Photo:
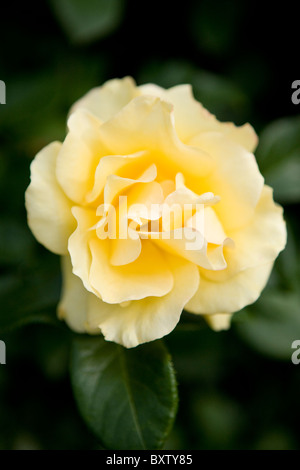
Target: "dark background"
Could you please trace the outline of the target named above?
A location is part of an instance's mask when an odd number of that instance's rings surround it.
[[[291,362],[291,341],[300,338],[298,212],[300,196],[299,189],[300,126],[298,117],[300,106],[291,104],[292,82],[300,77],[298,44],[300,8],[287,2],[275,4],[233,1],[140,2],[127,0],[51,0],[42,2],[11,2],[1,5],[0,54],[0,79],[7,83],[6,105],[0,105],[0,338],[6,341],[7,365],[0,365],[0,449],[95,449],[100,447],[80,418],[73,399],[68,372],[68,359],[71,334],[65,327],[56,325],[55,310],[60,291],[59,259],[37,244],[27,227],[24,205],[24,192],[29,183],[29,166],[37,151],[53,140],[63,140],[65,133],[65,119],[70,106],[92,87],[101,85],[107,79],[132,75],[139,84],[151,82],[167,87],[181,83],[192,83],[195,97],[221,120],[229,120],[239,124],[249,121],[262,138],[256,156],[267,182],[274,186],[276,200],[283,204],[289,232],[288,248],[278,259],[270,281],[260,300],[253,306],[235,315],[232,330],[216,334],[184,314],[182,323],[166,339],[177,373],[180,400],[178,416],[174,428],[166,445],[166,449],[300,449],[299,420],[300,367]]]

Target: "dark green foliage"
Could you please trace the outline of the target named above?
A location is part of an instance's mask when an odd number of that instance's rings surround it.
[[[176,414],[177,404],[177,387],[170,356],[160,340],[128,350],[119,345],[107,342],[101,337],[91,338],[87,336],[74,340],[71,362],[71,375],[74,392],[80,410],[87,423],[100,439],[107,449],[158,449],[162,447],[171,428]]]

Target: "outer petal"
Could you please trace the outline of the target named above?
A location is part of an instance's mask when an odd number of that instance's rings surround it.
[[[81,279],[86,289],[95,293],[90,284],[89,279],[89,275],[92,259],[89,246],[89,242],[95,235],[94,230],[90,230],[98,221],[93,210],[86,209],[74,206],[72,209],[72,213],[77,221],[77,227],[76,229],[69,239],[68,248],[71,258],[74,273]]]
[[[273,198],[273,190],[268,186],[264,186],[260,200],[258,204],[254,215],[249,225],[237,231],[230,232],[229,235],[234,241],[234,248],[225,248],[225,255],[228,265],[227,269],[218,273],[206,271],[205,274],[206,278],[216,282],[221,282],[230,278],[240,271],[274,261],[278,255],[285,247],[287,235],[286,229],[286,225],[283,218],[283,212],[282,207],[274,203]]]
[[[205,319],[212,329],[216,331],[226,330],[230,328],[232,314],[222,313],[216,313],[218,314],[209,315],[205,315]]]
[[[102,122],[99,118],[87,110],[79,108],[69,115],[67,123],[68,130],[74,135],[81,139],[85,134],[92,130],[99,128]]]
[[[108,149],[102,144],[99,134],[99,129],[102,123],[96,117],[83,110],[78,110],[70,116],[68,123],[69,131],[64,141],[57,158],[57,167],[56,171],[57,179],[64,191],[70,199],[79,204],[86,202],[86,197],[93,188],[95,172],[101,158],[109,153]]]
[[[71,212],[72,203],[63,192],[57,181],[55,172],[57,157],[61,147],[61,143],[57,142],[53,142],[38,153],[31,165],[31,182],[25,193],[25,202],[28,218],[28,224],[36,239],[47,248],[57,254],[63,254],[67,253],[68,238],[75,229],[76,224]]]
[[[151,83],[150,83],[138,86],[139,93],[142,95],[150,95],[156,97],[158,97],[165,101],[166,101],[167,94],[168,90],[158,85]]]
[[[160,338],[171,332],[179,321],[181,313],[186,303],[196,291],[198,286],[199,280],[197,269],[193,264],[175,257],[169,257],[168,260],[169,265],[172,270],[174,279],[174,286],[170,293],[162,297],[151,297],[141,300],[130,302],[128,306],[123,307],[118,304],[109,304],[105,303],[93,296],[90,296],[90,300],[88,314],[88,329],[91,328],[93,333],[97,327],[104,335],[106,340],[116,342],[122,344],[128,348],[134,347],[140,344]]]
[[[138,92],[134,80],[130,77],[126,77],[122,79],[115,79],[107,81],[103,86],[95,88],[90,91],[82,98],[75,103],[71,109],[71,113],[80,108],[86,109],[103,121],[105,121],[109,119],[119,112],[130,100],[137,96]]]
[[[205,279],[203,270],[200,271],[200,283],[198,291],[185,307],[187,311],[197,314],[215,314],[220,312],[231,313],[238,311],[247,305],[256,301],[266,284],[273,266],[273,262],[270,262],[257,267],[247,269],[238,273],[233,277],[222,282],[216,282]]]
[[[63,283],[62,296],[58,306],[58,317],[65,320],[70,328],[75,331],[80,333],[85,331],[85,327],[88,302],[88,295],[93,295],[88,293],[84,287],[80,279],[72,273],[72,264],[69,256],[64,256],[61,261],[62,267]]]
[[[167,90],[152,84],[147,84],[139,87],[141,94],[157,96],[164,100],[174,104],[175,126],[176,130],[181,140],[186,143],[189,143],[190,139],[202,132],[213,131],[221,132],[222,134],[226,134],[229,139],[241,145],[246,149],[253,152],[257,144],[258,139],[255,132],[252,127],[248,124],[238,127],[231,123],[224,123],[217,120],[215,116],[208,112],[193,96],[191,85],[178,85]]]

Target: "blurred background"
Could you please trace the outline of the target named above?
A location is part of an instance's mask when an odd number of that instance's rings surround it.
[[[29,183],[29,165],[36,153],[52,140],[64,140],[67,113],[71,105],[92,87],[101,85],[107,79],[132,75],[139,84],[151,82],[167,87],[181,83],[191,83],[196,98],[221,120],[229,120],[239,124],[249,121],[261,137],[256,154],[258,163],[267,183],[274,187],[275,199],[283,205],[288,226],[288,245],[277,261],[270,281],[259,301],[235,315],[232,328],[229,332],[214,333],[205,325],[184,314],[182,323],[165,340],[173,358],[179,385],[179,410],[174,428],[166,444],[165,449],[300,449],[299,421],[300,366],[292,363],[292,341],[300,339],[299,236],[300,167],[300,106],[292,103],[292,82],[300,78],[297,44],[297,24],[300,8],[285,2],[263,8],[262,2],[227,0],[220,1],[142,2],[127,0],[51,0],[40,2],[17,2],[12,0],[1,7],[0,54],[0,79],[6,83],[6,105],[0,105],[0,338],[6,343],[7,365],[0,365],[0,449],[98,449],[99,445],[80,417],[73,399],[68,370],[70,332],[62,325],[58,328],[55,313],[61,285],[59,259],[37,243],[27,227],[24,205],[24,192]]]

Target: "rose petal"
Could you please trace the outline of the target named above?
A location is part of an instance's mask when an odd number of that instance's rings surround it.
[[[87,109],[79,109],[70,114],[67,122],[67,126],[70,132],[77,137],[80,138],[84,137],[84,135],[89,133],[92,129],[98,129],[102,123],[102,121],[98,119],[95,115],[89,112]]]
[[[134,347],[140,344],[160,338],[171,332],[179,321],[181,313],[185,304],[197,289],[199,280],[197,268],[190,263],[175,257],[168,257],[168,263],[173,274],[174,280],[174,285],[172,290],[166,295],[162,297],[150,297],[145,299],[130,302],[128,306],[121,306],[118,304],[109,304],[101,301],[93,296],[89,296],[88,325],[94,332],[97,327],[102,331],[106,340],[116,342],[121,344],[128,348]]]
[[[90,284],[103,300],[108,303],[118,303],[130,300],[136,300],[151,296],[164,296],[173,288],[173,276],[160,250],[150,240],[143,240],[143,244],[140,256],[133,262],[125,266],[112,266],[110,262],[110,240],[99,240],[93,237],[89,242],[92,258],[89,279]]]
[[[146,159],[148,155],[148,152],[137,152],[130,155],[109,155],[102,158],[101,159],[96,169],[94,185],[91,191],[87,194],[86,198],[87,202],[93,202],[100,196],[104,189],[107,179],[110,175],[114,175],[118,174],[120,177],[127,178],[137,178],[142,173],[142,169],[146,167]]]
[[[163,208],[162,217],[162,227],[164,231],[170,231],[181,227],[190,220],[191,222],[190,227],[194,226],[191,218],[194,211],[195,212],[200,213],[204,206],[205,205],[209,205],[216,204],[221,199],[210,192],[199,195],[188,189],[184,184],[182,175],[179,172],[176,176],[176,189],[166,197]],[[204,213],[200,219],[204,220]],[[203,230],[198,230],[203,234]]]
[[[127,239],[117,239],[111,240],[111,252],[110,261],[111,265],[115,266],[119,266],[126,265],[135,261],[141,254],[142,244],[140,239],[137,235],[137,238],[130,238],[130,232]]]
[[[205,276],[212,281],[221,282],[233,276],[240,271],[246,269],[261,265],[274,260],[283,249],[285,247],[287,235],[286,228],[283,217],[283,212],[282,207],[274,203],[273,198],[273,189],[267,186],[264,186],[260,200],[258,204],[254,215],[249,225],[237,231],[228,232],[228,234],[234,241],[234,248],[227,249],[225,246],[225,256],[228,266],[224,272],[206,272]]]
[[[97,87],[89,91],[88,93],[75,103],[71,109],[71,113],[78,109],[82,108],[88,110],[96,116],[102,121],[106,121],[111,118],[116,114],[132,99],[137,96],[138,92],[134,80],[130,77],[126,77],[122,79],[115,79],[107,81],[101,87]]]
[[[187,221],[186,226],[193,228],[204,234],[204,236],[207,242],[213,244],[222,245],[227,237],[221,224],[213,208],[211,207],[204,207],[197,212]]]
[[[159,96],[161,99],[174,104],[175,127],[179,137],[184,143],[189,143],[192,138],[200,133],[211,131],[216,131],[226,135],[231,140],[241,145],[248,151],[253,152],[256,147],[258,141],[256,133],[250,124],[246,124],[242,126],[238,127],[231,123],[224,123],[217,120],[215,116],[210,113],[194,98],[191,86],[186,84],[175,86],[166,90],[153,84],[148,84],[138,87],[141,93],[147,95]]]
[[[57,160],[56,176],[59,183],[69,198],[78,204],[85,203],[86,195],[93,189],[95,172],[101,158],[111,152],[103,145],[99,136],[99,130],[101,123],[97,118],[82,110],[79,110],[70,116],[68,123],[70,130],[65,139],[58,155]]]
[[[127,204],[128,202],[128,218],[140,223],[140,219],[149,220],[156,220],[160,218],[161,212],[160,207],[164,200],[164,196],[162,188],[160,184],[155,181],[145,184],[137,183],[132,187],[128,193]]]
[[[150,95],[156,97],[158,97],[165,101],[166,101],[166,94],[167,90],[155,84],[151,83],[149,83],[142,85],[138,86],[139,93],[142,95]]]
[[[239,228],[247,224],[253,215],[264,185],[264,179],[260,173],[254,156],[237,144],[232,142],[221,134],[212,132],[202,134],[193,139],[192,143],[212,155],[215,160],[215,170],[205,178],[198,179],[198,188],[201,187],[203,192],[210,191],[216,194],[220,197],[220,202],[215,206],[215,210],[226,232]],[[187,186],[192,187],[187,179]]]
[[[58,307],[58,317],[65,320],[70,328],[76,332],[81,333],[85,331],[86,315],[88,303],[88,293],[84,287],[81,280],[72,273],[72,264],[69,256],[64,256],[61,261],[63,280],[62,295]]]
[[[76,229],[69,239],[68,248],[71,258],[73,269],[73,273],[81,279],[86,289],[95,293],[89,281],[89,274],[92,261],[92,258],[89,246],[89,241],[94,237],[96,237],[95,232],[92,228],[98,221],[94,211],[89,209],[76,206],[72,208],[72,212],[77,222],[77,227]]]
[[[130,154],[147,149],[150,153],[154,163],[157,163],[169,176],[174,177],[179,171],[183,171],[191,177],[204,176],[208,174],[212,168],[212,160],[207,154],[199,149],[184,145],[178,138],[175,132],[171,105],[155,97],[147,96],[141,96],[134,99],[129,103],[115,116],[101,126],[100,131],[103,144],[111,150],[111,154]]]
[[[113,203],[116,196],[122,191],[129,188],[138,183],[149,183],[154,181],[157,175],[157,169],[155,164],[153,164],[146,169],[138,179],[126,178],[121,177],[117,175],[112,175],[108,176],[104,190],[104,204],[109,205]]]
[[[200,269],[200,278],[199,289],[192,299],[188,303],[185,308],[189,312],[197,314],[215,314],[221,311],[225,313],[232,313],[238,311],[247,305],[256,301],[266,284],[273,266],[273,261],[263,265],[243,270],[231,278],[218,283],[210,280],[204,277],[204,271]]]
[[[53,142],[38,153],[31,165],[31,182],[25,193],[25,202],[28,218],[28,224],[36,239],[47,248],[57,254],[67,254],[67,249],[68,239],[75,228],[76,224],[71,212],[72,203],[66,196],[57,182],[55,173],[57,156],[61,148],[61,143],[57,142]]]
[[[216,331],[226,330],[230,328],[231,322],[232,314],[222,313],[216,313],[218,314],[208,315],[204,315],[205,319],[211,328]]]
[[[231,244],[231,239],[226,238],[220,246],[208,245],[203,234],[189,227],[184,227],[175,229],[169,232],[163,232],[147,231],[142,228],[139,233],[143,239],[148,238],[158,245],[157,246],[171,254],[181,257],[193,263],[198,266],[208,270],[222,270],[226,268],[227,264],[223,254],[224,245]]]

